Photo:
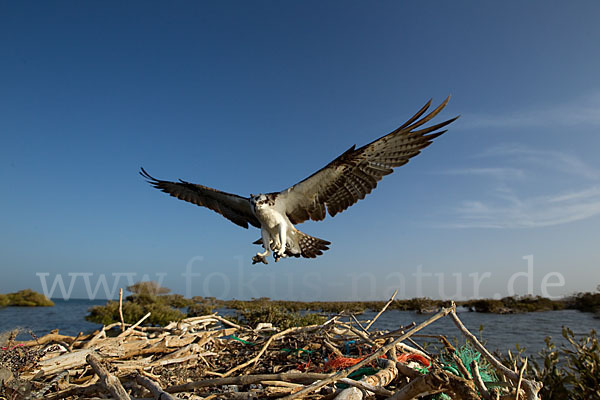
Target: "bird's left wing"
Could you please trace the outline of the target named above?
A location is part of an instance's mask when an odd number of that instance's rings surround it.
[[[151,176],[142,168],[140,174],[152,185],[156,188],[177,198],[201,206],[206,207],[222,215],[234,223],[245,228],[250,224],[258,228],[262,227],[252,211],[249,198],[244,197],[224,192],[204,186],[187,182],[182,180],[178,182],[174,182],[159,180]]]
[[[310,219],[318,221],[324,219],[327,211],[331,217],[343,211],[363,198],[375,188],[382,177],[393,172],[393,168],[406,164],[409,160],[430,144],[432,140],[446,131],[440,129],[454,121],[456,118],[425,128],[417,129],[437,115],[447,104],[449,98],[428,114],[422,117],[431,105],[431,100],[404,124],[392,132],[358,149],[353,146],[326,166],[301,182],[279,193],[276,200],[283,202],[288,217],[292,223],[297,224]]]

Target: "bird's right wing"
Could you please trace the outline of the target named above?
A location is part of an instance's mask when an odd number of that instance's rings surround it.
[[[441,129],[453,122],[455,118],[424,128],[419,128],[436,116],[448,103],[448,98],[428,114],[424,115],[431,105],[431,100],[405,123],[394,131],[358,149],[353,146],[348,150],[323,168],[304,180],[278,194],[277,199],[285,205],[286,213],[292,223],[297,224],[310,219],[317,221],[324,220],[327,211],[332,217],[346,209],[370,193],[384,176],[392,173],[394,168],[404,165],[413,157],[417,155],[437,137],[447,131]]]
[[[250,224],[258,228],[262,227],[253,213],[251,208],[250,199],[237,195],[224,192],[204,186],[187,182],[182,180],[178,182],[174,182],[159,180],[151,176],[142,167],[140,173],[152,185],[156,188],[176,198],[201,206],[206,207],[220,214],[234,223],[245,228]]]

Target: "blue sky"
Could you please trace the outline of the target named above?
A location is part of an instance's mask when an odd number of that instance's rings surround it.
[[[127,2],[99,3],[61,1],[0,3],[0,139],[0,196],[0,265],[4,272],[0,292],[55,285],[53,296],[61,297],[59,277],[71,297],[108,296],[131,280],[158,279],[177,293],[232,298],[267,297],[293,299],[382,299],[400,287],[400,296],[467,297],[533,293],[557,296],[595,289],[600,282],[598,239],[600,232],[600,102],[599,3],[594,1],[422,2],[303,1],[299,2]],[[250,266],[258,231],[241,229],[214,213],[169,197],[151,188],[136,174],[141,165],[158,178],[188,180],[243,195],[281,190],[304,178],[354,144],[362,145],[396,128],[432,97],[439,103],[450,94],[452,99],[438,120],[461,115],[446,134],[408,164],[386,178],[369,197],[333,219],[298,226],[303,232],[332,241],[332,249],[316,260],[290,260],[266,266]]]

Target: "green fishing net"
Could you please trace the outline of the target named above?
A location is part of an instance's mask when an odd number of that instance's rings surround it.
[[[482,355],[477,351],[468,343],[456,349],[456,354],[471,375],[472,375],[471,366],[472,361],[477,362],[480,375],[483,382],[497,382],[497,377],[491,365],[484,359],[482,359]],[[469,379],[472,377],[464,377],[459,371],[457,363],[450,354],[441,354],[439,361],[443,369],[463,378]],[[452,398],[444,393],[440,393],[432,397],[432,399],[439,400],[449,400]]]

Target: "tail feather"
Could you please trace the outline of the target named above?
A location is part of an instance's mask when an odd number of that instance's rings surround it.
[[[300,253],[296,253],[291,251],[289,247],[286,250],[286,255],[289,257],[294,257],[315,258],[318,256],[323,254],[323,251],[329,250],[328,246],[332,243],[330,242],[319,238],[313,237],[298,230],[295,230],[295,233],[299,249],[300,247]],[[252,244],[262,245],[262,239],[258,239]]]
[[[298,242],[301,252],[302,257],[309,258],[315,258],[318,256],[323,254],[323,251],[329,250],[329,245],[332,244],[328,241],[308,235],[300,231],[296,231]]]

